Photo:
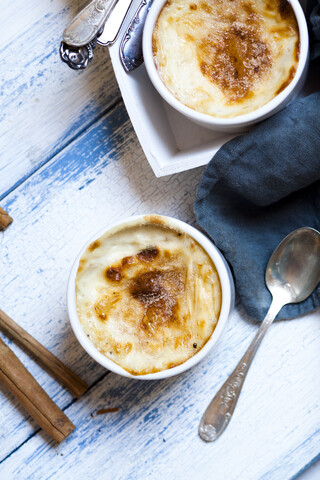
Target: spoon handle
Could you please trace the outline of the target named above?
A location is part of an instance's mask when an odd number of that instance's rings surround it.
[[[143,63],[142,40],[144,26],[148,12],[154,0],[141,0],[141,1],[122,39],[120,46],[120,60],[126,72],[129,72],[135,69]]]
[[[80,47],[90,43],[97,35],[99,31],[104,24],[108,16],[116,4],[117,0],[92,0],[66,27],[63,33],[63,42],[67,43],[69,46]]]
[[[199,434],[202,439],[208,442],[214,441],[223,433],[230,421],[238,400],[246,376],[255,354],[265,335],[268,329],[279,312],[285,303],[280,300],[273,300],[271,305],[258,331],[247,350],[234,370],[215,396],[207,408],[201,420],[199,428]]]

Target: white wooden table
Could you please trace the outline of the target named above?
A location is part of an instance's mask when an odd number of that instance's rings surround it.
[[[305,317],[275,324],[265,340],[250,371],[232,422],[223,436],[214,444],[204,444],[197,435],[198,422],[206,405],[241,356],[258,327],[243,319],[237,309],[232,315],[222,341],[206,360],[189,372],[166,381],[148,382],[129,380],[107,372],[87,356],[74,337],[66,314],[66,286],[69,270],[78,249],[101,225],[132,214],[152,212],[172,215],[194,224],[193,202],[203,168],[160,179],[155,178],[140,148],[120,97],[106,49],[98,48],[92,65],[82,73],[71,71],[59,60],[58,49],[61,33],[68,20],[84,5],[85,1],[57,0],[15,0],[2,5],[0,23],[0,205],[10,213],[15,222],[0,236],[0,307],[88,382],[91,389],[79,400],[75,400],[31,359],[10,340],[1,335],[53,399],[78,427],[61,445],[54,445],[3,387],[0,392],[0,479],[148,479],[283,480],[295,478],[320,455],[320,311]],[[320,462],[302,475],[308,480],[320,478]],[[119,412],[96,416],[97,409],[118,406]]]

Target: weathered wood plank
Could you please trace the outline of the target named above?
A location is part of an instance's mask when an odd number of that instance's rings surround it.
[[[26,420],[22,411],[16,412],[14,403],[5,392],[1,395],[0,406],[3,427],[1,431],[2,459],[16,449],[0,466],[0,476],[6,478],[87,478],[91,476],[122,479],[161,478],[211,478],[214,471],[215,479],[288,479],[319,454],[319,428],[320,416],[318,375],[319,369],[320,327],[319,312],[305,318],[275,324],[265,340],[248,376],[235,416],[227,431],[216,444],[205,445],[197,436],[198,421],[209,400],[240,357],[256,328],[234,312],[224,338],[207,360],[191,371],[179,377],[159,382],[137,382],[109,374],[89,391],[83,398],[65,410],[78,429],[59,447],[53,446],[42,433],[35,435],[18,448],[34,432],[34,426]],[[0,269],[1,307],[92,385],[105,372],[84,353],[72,334],[67,318],[65,294],[68,272],[76,253],[86,239],[103,225],[122,216],[151,212],[170,214],[194,224],[193,203],[196,188],[202,169],[195,170],[167,178],[156,179],[140,149],[122,105],[104,117],[6,198],[2,205],[15,217],[15,223],[0,236]],[[19,352],[20,357],[60,407],[66,407],[72,398],[24,355]],[[106,406],[121,406],[121,412],[91,418],[89,414]]]
[[[94,59],[86,71],[78,72],[73,71],[60,61],[59,48],[62,32],[67,23],[87,2],[83,0],[72,1],[58,0],[53,2],[49,0],[32,0],[28,2],[17,0],[13,2],[7,2],[6,7],[2,9],[0,35],[1,46],[0,55],[1,74],[0,97],[0,198],[17,183],[33,172],[59,151],[100,116],[121,97],[112,70],[107,48],[97,47]]]
[[[74,434],[58,447],[46,443],[43,435],[34,436],[0,466],[8,479],[27,478],[38,479],[81,478],[152,479],[175,478],[179,479],[254,480],[285,480],[290,478],[310,459],[317,455],[319,449],[320,433],[317,424],[320,416],[314,417],[317,402],[314,382],[313,395],[308,385],[317,380],[317,374],[312,362],[302,362],[298,359],[305,354],[305,344],[316,360],[319,346],[319,334],[313,342],[311,332],[319,322],[319,315],[275,325],[259,353],[247,380],[234,419],[222,437],[214,444],[204,444],[197,435],[198,422],[208,399],[221,383],[234,362],[238,359],[255,327],[246,323],[234,313],[224,339],[206,361],[184,375],[164,381],[152,382],[142,382],[126,379],[110,374],[90,391],[90,393],[65,411],[78,427]],[[104,407],[119,407],[121,411],[91,418],[90,414]],[[302,440],[301,433],[307,433],[309,440]],[[279,356],[279,343],[283,342],[282,351]],[[300,339],[297,331],[305,333]],[[287,344],[283,339],[291,339]],[[299,323],[305,323],[301,329]]]
[[[298,474],[291,479],[293,480],[297,479],[302,480],[319,480],[320,476],[320,455],[319,455],[317,460],[311,464],[306,465],[305,469],[304,469],[300,472],[296,473]]]
[[[164,213],[168,211],[189,219],[193,218],[192,207],[193,196],[188,193],[195,190],[200,173],[190,172],[178,178],[174,177],[159,181],[154,176],[139,146],[123,106],[120,106],[90,129],[6,198],[2,204],[15,217],[15,223],[0,236],[0,276],[1,308],[75,371],[91,384],[106,371],[90,360],[75,340],[67,320],[65,298],[67,277],[75,254],[85,240],[102,225],[121,216],[140,212],[155,211]],[[34,431],[34,424],[25,421],[23,412],[16,414],[5,392],[0,403],[0,411],[10,428],[3,433],[0,459],[5,457]],[[15,346],[15,350],[48,393],[54,397],[60,407],[66,407],[72,397]],[[9,432],[13,433],[4,443]]]

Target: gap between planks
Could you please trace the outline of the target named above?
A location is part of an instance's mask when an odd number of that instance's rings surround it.
[[[99,115],[89,123],[72,138],[66,142],[59,148],[49,157],[38,165],[35,169],[31,171],[26,175],[22,176],[22,178],[11,187],[4,192],[0,197],[0,202],[4,199],[16,189],[18,188],[31,177],[39,170],[58,155],[65,149],[70,146],[74,142],[78,140],[81,136],[85,134],[87,130],[91,128],[94,124],[100,121],[104,116],[112,113],[123,101],[121,96],[113,102]]]

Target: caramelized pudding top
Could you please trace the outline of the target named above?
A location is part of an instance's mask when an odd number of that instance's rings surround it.
[[[221,305],[221,288],[218,275],[210,257],[193,238],[164,222],[162,217],[148,216],[136,223],[118,227],[108,232],[90,245],[81,257],[76,278],[76,299],[78,315],[83,329],[91,341],[101,353],[135,376],[157,372],[174,367],[184,362],[200,350],[208,340],[213,332],[219,317]]]
[[[230,118],[251,112],[264,105],[281,92],[292,81],[298,65],[299,57],[299,31],[295,15],[289,1],[283,0],[168,0],[159,15],[153,33],[153,53],[155,63],[164,84],[179,101],[197,111],[221,118]]]

